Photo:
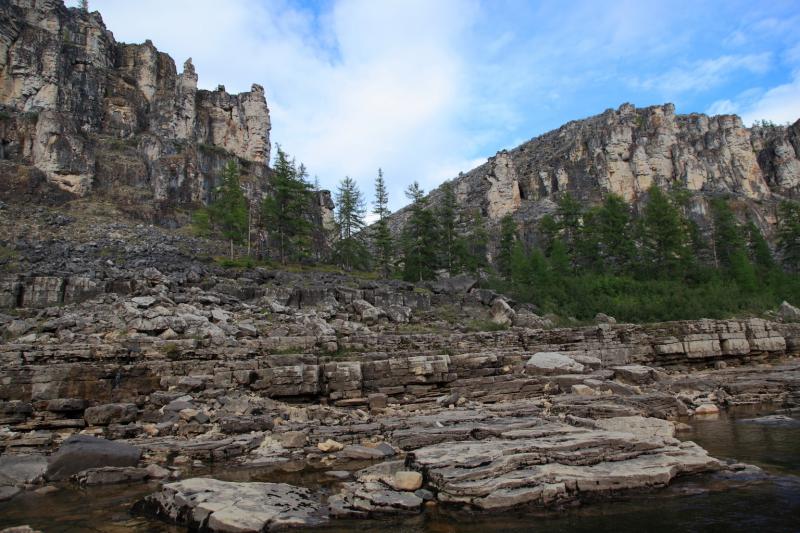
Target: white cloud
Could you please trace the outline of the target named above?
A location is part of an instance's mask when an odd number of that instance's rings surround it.
[[[712,103],[707,110],[707,114],[712,115],[729,114],[733,114],[738,112],[738,106],[734,102],[729,99],[725,99],[721,100],[718,100]]]
[[[800,72],[795,72],[792,80],[788,83],[777,86],[767,91],[754,103],[741,111],[741,115],[744,123],[749,125],[758,120],[768,120],[780,125],[787,122],[793,123],[800,118]]]
[[[230,92],[248,91],[253,82],[265,86],[273,126],[271,139],[308,167],[311,174],[318,176],[322,186],[331,189],[347,174],[355,179],[370,200],[377,168],[382,167],[389,183],[391,205],[395,209],[407,202],[401,191],[414,179],[430,189],[442,181],[441,160],[451,169],[463,170],[474,157],[474,141],[460,123],[470,108],[472,85],[468,82],[469,32],[479,13],[477,2],[454,0],[342,0],[331,4],[321,14],[301,9],[297,4],[283,0],[267,3],[250,0],[227,0],[223,7],[214,0],[138,0],[96,0],[90,8],[99,10],[118,41],[137,42],[150,38],[159,49],[172,55],[180,69],[184,60],[191,56],[198,72],[200,87],[213,88],[223,83]]]
[[[660,75],[642,80],[638,79],[633,80],[635,86],[648,90],[657,89],[669,94],[674,94],[691,91],[704,91],[723,84],[730,75],[737,71],[743,70],[756,74],[764,74],[771,66],[771,54],[766,52],[756,54],[734,55],[726,55],[711,59],[707,59],[693,62],[683,67],[674,68]]]

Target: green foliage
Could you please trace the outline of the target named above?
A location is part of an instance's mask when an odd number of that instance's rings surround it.
[[[406,195],[412,202],[410,216],[403,229],[401,240],[403,255],[403,279],[407,281],[421,281],[435,278],[438,265],[438,254],[439,234],[436,216],[427,208],[427,204],[424,194],[418,183],[414,182],[407,190]]]
[[[666,278],[674,278],[679,277],[687,272],[692,256],[691,244],[687,223],[680,210],[658,187],[654,186],[649,189],[649,198],[644,210],[643,216],[640,222],[640,241],[642,266],[645,272],[652,276]]]
[[[311,185],[306,181],[307,177],[304,166],[296,167],[294,161],[290,161],[286,153],[278,145],[276,158],[270,180],[271,194],[264,199],[261,208],[261,224],[270,236],[270,249],[274,251],[282,264],[286,264],[289,260],[302,260],[310,254],[311,235],[313,227],[311,220],[312,194]]]
[[[238,168],[234,160],[230,160],[224,167],[221,178],[221,184],[212,191],[212,199],[207,207],[198,209],[192,213],[192,227],[195,234],[206,237],[219,237],[228,240],[231,245],[231,258],[233,258],[233,244],[241,244],[248,238],[248,222],[249,208],[247,200],[240,186]]]
[[[611,196],[600,206],[581,214],[568,200],[563,205],[557,218],[543,218],[537,230],[539,247],[527,251],[519,242],[512,249],[509,275],[492,281],[494,288],[511,293],[517,300],[535,303],[542,312],[589,321],[598,312],[610,314],[622,320],[635,322],[724,317],[746,314],[757,314],[776,307],[781,301],[800,302],[800,276],[776,268],[765,239],[752,222],[743,228],[724,199],[714,202],[712,209],[714,216],[713,246],[717,253],[717,262],[704,263],[693,255],[691,233],[697,231],[683,213],[684,202],[679,195],[667,195],[655,188],[650,191],[649,202],[638,219],[632,218],[630,209],[621,198]],[[791,204],[781,208],[783,242],[794,243],[800,215]],[[572,216],[572,221],[565,224],[561,216]],[[590,249],[596,255],[590,260],[586,255]]]
[[[376,265],[381,274],[384,278],[388,278],[391,274],[392,259],[394,244],[388,225],[387,218],[390,213],[388,207],[388,194],[381,169],[379,169],[377,178],[375,184],[375,199],[373,205],[373,213],[379,217],[374,227],[373,236],[373,245],[375,252]]]
[[[364,201],[355,181],[346,176],[340,183],[336,192],[335,201],[337,207],[336,216],[337,227],[339,232],[339,238],[333,247],[337,261],[344,269],[348,271],[353,269],[368,270],[370,265],[370,255],[365,242],[363,230],[365,226],[364,217],[366,210]]]
[[[482,269],[488,267],[487,252],[489,237],[484,218],[479,209],[474,209],[466,212],[464,222],[466,229],[465,234],[457,236],[455,244],[455,248],[456,268],[457,272],[467,272],[472,274],[476,274]]]
[[[459,272],[458,257],[458,242],[457,225],[458,223],[456,199],[452,183],[446,182],[441,186],[442,194],[442,198],[436,213],[437,221],[440,232],[441,262],[442,266],[451,274],[455,274]]]
[[[778,247],[781,253],[784,265],[790,272],[800,272],[800,203],[787,200],[781,203],[778,210],[778,216],[777,237]]]
[[[517,238],[517,225],[512,216],[508,214],[501,219],[500,228],[500,238],[497,262],[498,271],[503,275],[510,275],[512,266],[512,254]]]

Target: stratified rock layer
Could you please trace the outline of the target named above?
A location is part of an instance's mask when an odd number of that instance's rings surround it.
[[[164,485],[160,491],[148,497],[140,505],[141,509],[170,522],[186,525],[193,530],[216,532],[260,532],[293,527],[306,527],[319,523],[319,504],[307,489],[281,483],[234,483],[205,478],[191,478],[178,482]]]
[[[6,194],[24,194],[36,188],[39,174],[52,186],[80,197],[92,191],[103,192],[121,202],[151,209],[152,202],[167,204],[205,201],[222,165],[231,157],[244,161],[243,172],[256,178],[264,178],[270,155],[270,119],[263,88],[254,84],[249,92],[231,96],[221,87],[214,91],[198,90],[198,77],[189,58],[179,74],[172,58],[156,49],[149,40],[143,44],[117,44],[111,32],[106,29],[99,13],[65,8],[61,0],[12,1],[0,3],[0,133],[2,137],[2,158],[14,163],[0,168]],[[247,182],[248,192],[254,195],[260,184]]]

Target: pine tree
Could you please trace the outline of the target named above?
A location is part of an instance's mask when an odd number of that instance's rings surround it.
[[[432,212],[428,209],[424,193],[416,181],[407,190],[406,195],[412,202],[410,216],[403,229],[402,238],[403,260],[403,278],[407,281],[419,281],[435,278],[438,265],[437,257],[438,231],[436,220]]]
[[[305,168],[301,165],[299,170],[278,145],[276,158],[270,178],[271,194],[265,198],[262,204],[262,223],[271,236],[273,245],[282,264],[291,258],[300,259],[308,254],[312,227],[310,220],[310,213],[312,197],[311,188],[306,179]]]
[[[500,240],[498,249],[497,264],[498,271],[503,275],[507,276],[511,274],[511,266],[512,254],[514,249],[514,245],[517,239],[517,225],[513,217],[509,213],[501,219],[500,234]]]
[[[382,170],[378,168],[378,175],[375,182],[375,199],[373,203],[373,212],[378,218],[375,224],[373,234],[373,247],[375,251],[377,266],[381,274],[384,278],[388,278],[391,273],[391,267],[393,252],[393,241],[388,224],[387,218],[390,213],[388,207],[388,193],[383,176]]]
[[[560,230],[559,224],[551,214],[546,214],[538,221],[537,228],[537,233],[539,237],[540,245],[545,254],[549,255],[554,241],[558,238],[558,234]]]
[[[479,209],[474,209],[466,212],[465,217],[465,225],[467,229],[464,234],[457,237],[455,245],[455,254],[458,271],[476,274],[483,268],[488,267],[487,257],[489,237],[484,218]]]
[[[757,267],[763,272],[770,271],[775,268],[775,263],[769,245],[761,232],[752,220],[747,223],[748,247],[750,252],[750,256]]]
[[[667,278],[678,278],[685,274],[691,258],[691,252],[686,222],[680,211],[656,185],[649,189],[649,197],[640,225],[641,252],[647,273],[656,277]]]
[[[587,225],[594,227],[598,237],[599,253],[603,263],[604,271],[620,274],[629,270],[636,252],[630,207],[621,197],[615,194],[609,194],[604,200],[603,204],[596,212],[592,224]]]
[[[778,210],[777,243],[782,256],[784,266],[791,272],[800,272],[800,203],[787,200],[781,203]]]
[[[452,183],[446,181],[441,187],[442,197],[436,213],[438,225],[440,231],[441,259],[442,266],[452,275],[457,274],[459,270],[457,258],[457,243],[458,239],[457,228],[457,205]]]
[[[240,244],[247,238],[248,224],[248,203],[240,185],[238,168],[234,161],[229,161],[223,169],[221,185],[215,190],[214,199],[208,210],[208,218],[212,226],[218,230],[221,236],[230,241],[230,255],[233,259],[233,243]]]
[[[714,246],[717,266],[726,269],[731,267],[734,255],[738,255],[742,251],[746,250],[746,241],[745,236],[732,211],[729,204],[726,200],[720,198],[716,198],[711,201],[711,206],[713,215],[714,231]],[[737,260],[741,260],[740,256]]]
[[[335,197],[336,208],[336,220],[339,233],[339,238],[334,246],[336,258],[341,266],[347,270],[357,269],[366,270],[370,267],[369,253],[364,241],[364,216],[366,212],[365,203],[357,184],[349,177],[345,177],[339,184]]]
[[[82,11],[87,12],[89,11],[89,5],[88,0],[80,0],[79,5],[79,7]]]
[[[567,248],[567,252],[572,264],[573,268],[577,265],[578,261],[579,252],[578,248],[581,235],[583,209],[580,203],[568,192],[560,198],[558,203],[557,214],[559,218],[559,225],[562,235],[562,239]]]

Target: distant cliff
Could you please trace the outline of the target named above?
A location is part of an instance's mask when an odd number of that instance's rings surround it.
[[[223,164],[232,157],[239,158],[250,197],[258,196],[266,185],[270,152],[270,118],[263,88],[253,84],[251,91],[232,96],[221,87],[214,91],[197,89],[198,76],[189,58],[179,74],[171,56],[157,50],[149,40],[143,44],[119,44],[105,27],[100,14],[65,7],[61,0],[0,0],[0,181],[4,194],[46,194],[80,198],[94,191],[147,216],[146,210],[205,201]]]
[[[676,115],[673,104],[638,109],[628,103],[588,119],[574,121],[508,151],[502,150],[482,165],[457,177],[452,183],[460,205],[480,208],[489,221],[495,223],[506,214],[512,214],[523,230],[532,227],[543,214],[554,210],[558,195],[567,191],[587,205],[598,201],[611,191],[637,205],[653,184],[665,189],[682,188],[694,193],[690,199],[692,214],[701,224],[708,219],[708,196],[724,194],[737,199],[767,233],[774,222],[774,205],[782,198],[800,198],[800,120],[789,126],[744,127],[740,118],[734,115],[708,116],[701,114]],[[393,215],[391,223],[396,232],[402,225],[409,211],[405,209]],[[430,194],[430,201],[435,206],[442,193],[437,189]]]

